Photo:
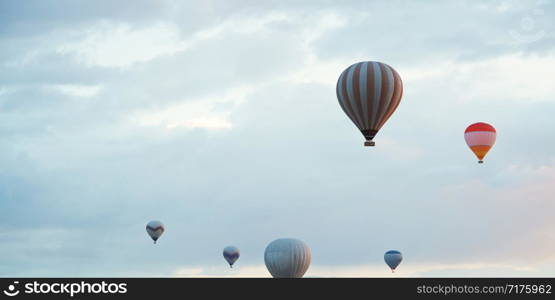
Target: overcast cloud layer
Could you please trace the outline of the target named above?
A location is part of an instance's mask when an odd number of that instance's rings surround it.
[[[263,264],[263,248],[276,237],[295,237],[303,240],[312,248],[313,262],[306,276],[390,276],[382,257],[386,250],[399,249],[406,257],[396,276],[553,276],[555,268],[555,186],[555,84],[555,3],[550,1],[371,1],[198,1],[0,1],[0,229],[0,276],[269,276]],[[336,78],[350,63],[373,59],[394,66],[404,81],[404,95],[400,107],[376,137],[376,148],[362,148],[362,136],[338,106],[335,91]],[[478,165],[462,139],[465,126],[482,120],[497,127],[498,138],[484,165]],[[152,219],[162,220],[168,229],[155,247],[148,238],[143,226]],[[242,249],[236,269],[229,271],[220,251],[230,243]]]

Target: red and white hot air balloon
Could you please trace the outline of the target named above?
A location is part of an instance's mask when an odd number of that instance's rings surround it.
[[[495,128],[491,125],[483,122],[478,122],[480,123],[475,123],[467,127],[464,134],[465,140],[467,144],[474,153],[479,160],[478,163],[483,163],[483,159],[494,144],[496,140],[496,132]]]

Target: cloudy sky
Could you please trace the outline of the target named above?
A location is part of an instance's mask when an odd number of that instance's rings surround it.
[[[6,1],[0,3],[0,276],[269,276],[263,264],[263,248],[274,239],[287,236],[302,239],[312,248],[313,260],[307,276],[392,276],[383,261],[383,253],[392,248],[403,252],[404,260],[395,276],[555,276],[555,118],[555,3],[550,1],[400,1],[197,1]],[[353,62],[377,60],[393,66],[404,80],[404,95],[399,108],[377,136],[375,148],[362,147],[363,137],[339,107],[334,88],[339,74]],[[483,165],[479,165],[462,138],[466,126],[482,120],[497,127],[498,141]],[[145,224],[154,218],[163,221],[168,229],[155,246],[145,233]],[[222,248],[231,244],[240,248],[242,256],[232,271],[221,257]]]

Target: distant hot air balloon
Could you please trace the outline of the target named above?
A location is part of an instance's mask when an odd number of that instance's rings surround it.
[[[384,259],[387,265],[391,268],[392,272],[394,272],[394,271],[401,262],[403,258],[402,257],[402,253],[396,250],[389,250],[391,251],[387,251],[384,255]]]
[[[308,269],[311,261],[311,252],[308,246],[300,240],[287,238],[283,238],[272,241],[265,249],[264,258],[267,269],[274,278],[301,278]]]
[[[223,251],[223,255],[226,261],[229,263],[230,267],[232,267],[235,262],[239,258],[240,254],[240,252],[238,248],[233,246],[226,246]]]
[[[391,67],[383,63],[371,61],[366,61],[353,64],[341,73],[337,83],[336,91],[340,106],[347,115],[362,133],[366,140],[364,146],[375,146],[373,139],[377,133],[394,112],[400,103],[403,91],[403,87],[401,79],[397,72]]]
[[[474,153],[479,160],[478,163],[483,163],[483,159],[494,144],[496,140],[496,132],[495,128],[491,125],[483,122],[478,122],[480,123],[475,123],[467,127],[464,134],[465,140],[467,144]]]
[[[165,228],[163,224],[159,221],[150,221],[146,226],[146,230],[149,236],[153,239],[154,243],[155,244],[157,243],[156,242],[164,232]]]

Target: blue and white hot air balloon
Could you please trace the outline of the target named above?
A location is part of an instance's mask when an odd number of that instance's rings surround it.
[[[154,242],[155,245],[157,241],[164,232],[165,228],[162,222],[158,221],[150,221],[146,226],[146,230],[148,234],[152,239]]]
[[[232,269],[233,265],[238,259],[240,255],[240,252],[238,248],[233,246],[226,246],[223,251],[223,255],[225,259],[229,264]]]
[[[391,268],[392,272],[396,269],[401,262],[403,258],[401,252],[396,250],[388,250],[384,255],[384,259],[387,265]]]
[[[266,248],[264,255],[264,259],[267,269],[274,278],[302,278],[310,266],[311,258],[311,252],[309,247],[303,242],[297,239],[285,238],[272,241]]]

